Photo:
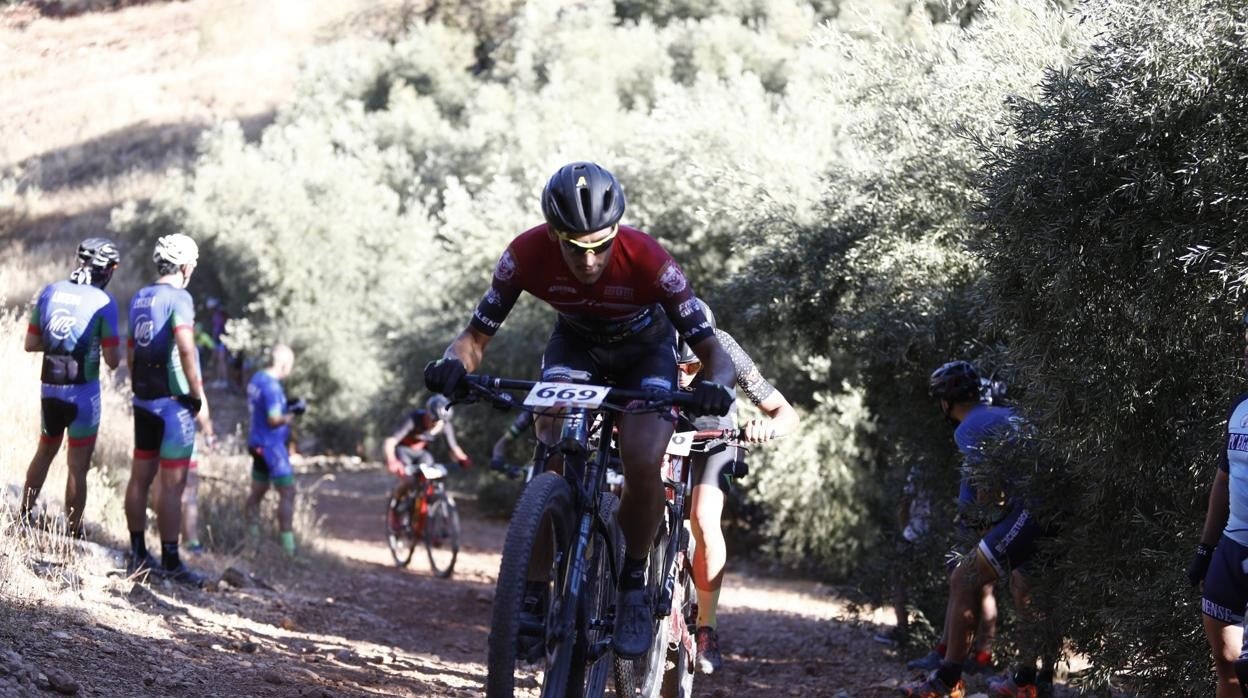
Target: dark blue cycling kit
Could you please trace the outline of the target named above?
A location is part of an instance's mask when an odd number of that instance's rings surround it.
[[[1005,487],[1007,514],[984,534],[977,548],[1000,577],[1006,576],[1010,570],[1023,566],[1035,555],[1037,542],[1044,532],[1018,492],[1012,491],[1008,483]],[[976,404],[955,430],[955,439],[964,461],[959,497],[960,505],[975,504],[978,495],[970,477],[970,470],[985,459],[988,447],[1003,440],[1013,439],[1021,422],[1012,408]]]
[[[104,291],[91,285],[62,280],[48,285],[40,293],[31,311],[28,333],[39,335],[44,351],[44,367],[41,377],[41,426],[44,440],[58,440],[67,429],[70,447],[84,446],[94,442],[101,419],[99,373],[101,347],[112,347],[118,344],[118,308],[112,297]]]
[[[1248,572],[1244,569],[1248,561],[1248,393],[1235,398],[1229,413],[1225,439],[1225,447],[1220,453],[1219,468],[1228,475],[1229,483],[1229,517],[1213,555],[1204,582],[1202,613],[1230,625],[1242,623],[1248,603]]]

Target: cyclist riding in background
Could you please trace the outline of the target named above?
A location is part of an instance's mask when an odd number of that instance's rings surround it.
[[[69,535],[77,537],[83,536],[82,516],[87,494],[87,473],[93,453],[101,415],[99,372],[101,354],[109,367],[115,369],[119,365],[118,308],[112,296],[104,291],[119,261],[119,253],[112,241],[104,238],[89,238],[80,244],[77,251],[79,265],[66,280],[56,281],[42,289],[32,309],[24,347],[27,352],[44,352],[41,376],[41,435],[36,452],[28,467],[21,507],[21,519],[28,520],[66,431],[69,437],[67,457],[68,472],[65,499]]]
[[[507,447],[524,433],[531,431],[535,418],[532,412],[520,411],[506,431],[495,443],[492,448],[490,466],[496,470],[501,470],[507,467],[506,463]]]
[[[722,661],[717,630],[717,607],[727,555],[721,520],[729,479],[742,454],[736,446],[726,446],[712,453],[694,453],[692,460],[694,484],[692,495],[690,520],[695,542],[692,570],[697,596],[697,652],[699,671],[710,674],[722,667]],[[762,443],[791,433],[799,424],[799,416],[781,392],[765,379],[753,361],[731,335],[716,327],[714,335],[730,356],[735,370],[736,384],[769,419],[751,419],[744,426],[745,442]],[[684,341],[678,341],[679,382],[682,389],[693,390],[702,380],[700,359]],[[736,428],[736,410],[735,402],[726,417],[701,416],[693,420],[694,429],[704,430]],[[699,303],[712,328],[716,325],[711,309],[699,299]]]
[[[1045,532],[1016,491],[997,492],[975,487],[968,478],[963,478],[963,496],[971,496],[976,506],[968,513],[972,530],[985,530],[974,552],[955,568],[949,580],[949,599],[946,621],[946,650],[942,662],[927,679],[900,687],[905,695],[929,698],[964,695],[963,669],[977,625],[983,586],[1008,576],[1018,611],[1026,616],[1030,607],[1025,581],[1020,570],[1036,554],[1038,542]],[[982,400],[982,384],[978,371],[967,361],[951,361],[934,370],[929,379],[929,394],[937,400],[946,419],[957,426],[953,436],[966,465],[970,467],[983,462],[986,449],[995,442],[1014,442],[1021,422],[1012,408],[987,405]],[[1036,697],[1038,682],[1051,683],[1052,678],[1046,666],[1045,675],[1038,678],[1033,664],[988,681],[992,695]],[[1006,502],[1002,516],[991,516],[975,512],[993,509],[1002,498]]]
[[[181,518],[181,501],[194,448],[196,422],[211,442],[213,435],[193,333],[194,320],[193,301],[186,288],[198,262],[198,245],[188,236],[176,233],[158,238],[152,258],[160,274],[155,283],[140,290],[130,302],[128,356],[134,399],[135,448],[131,476],[126,490],[125,507],[131,542],[131,556],[126,570],[132,573],[156,570],[156,562],[148,553],[144,540],[149,489],[155,480],[159,489],[157,517],[162,553],[161,570],[165,577],[192,586],[201,586],[204,578],[181,563],[178,553]]]
[[[699,413],[722,414],[732,405],[733,362],[718,342],[679,265],[656,240],[640,230],[619,224],[625,209],[625,195],[615,175],[591,162],[574,162],[560,168],[546,183],[540,199],[545,222],[519,235],[507,246],[495,268],[491,285],[476,308],[467,327],[452,342],[441,359],[425,367],[426,385],[433,391],[455,396],[465,387],[463,376],[479,367],[484,351],[523,291],[527,291],[558,310],[558,318],[543,355],[541,376],[544,381],[606,382],[620,388],[673,390],[676,382],[675,330],[705,363],[708,380],[696,387],[693,398]],[[660,468],[673,427],[661,414],[630,414],[619,417],[619,444],[626,482],[617,517],[627,546],[619,582],[613,640],[617,656],[638,658],[650,647],[653,630],[652,603],[645,588],[646,560],[664,508]],[[559,431],[558,413],[550,412],[537,419],[538,440],[549,448],[557,442]],[[558,473],[563,467],[557,453],[550,456],[549,467]]]
[[[1248,470],[1248,392],[1236,397],[1229,410],[1224,444],[1219,453],[1218,464],[1209,496],[1204,526],[1199,544],[1187,572],[1191,585],[1203,588],[1201,607],[1204,631],[1212,653],[1217,680],[1216,697],[1221,698],[1239,697],[1248,685],[1248,655],[1241,654],[1244,632],[1245,610],[1248,606],[1248,486],[1244,485]],[[1248,315],[1244,315],[1244,366],[1248,368]]]
[[[452,412],[448,399],[441,395],[434,395],[427,400],[425,408],[413,410],[393,434],[382,441],[388,469],[400,480],[391,497],[392,503],[401,502],[409,492],[418,485],[422,476],[420,468],[434,465],[434,459],[427,446],[440,437],[444,437],[451,457],[464,468],[470,468],[473,463],[458,443],[450,420]],[[392,508],[389,513],[389,526],[396,529],[401,526],[398,513]]]

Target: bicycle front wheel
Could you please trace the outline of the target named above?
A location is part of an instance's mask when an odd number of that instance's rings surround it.
[[[424,543],[433,572],[437,577],[444,578],[451,576],[457,559],[460,541],[460,522],[457,508],[451,495],[442,488],[429,501],[424,530]]]
[[[529,483],[516,506],[506,536],[493,604],[487,663],[487,695],[493,698],[512,698],[518,682],[527,687],[538,685],[538,673],[545,670],[543,695],[562,695],[567,684],[569,666],[551,667],[553,657],[566,654],[561,645],[575,640],[574,633],[559,638],[556,627],[562,611],[560,604],[568,562],[566,556],[574,536],[574,510],[572,489],[564,478],[548,471],[536,477]]]
[[[396,566],[405,567],[410,563],[417,540],[412,527],[413,505],[414,499],[409,496],[403,501],[396,501],[393,495],[388,500],[386,512],[386,535],[389,548]]]

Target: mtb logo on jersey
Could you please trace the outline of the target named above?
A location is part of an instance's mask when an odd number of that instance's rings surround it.
[[[498,263],[495,272],[495,276],[500,280],[507,281],[513,278],[517,269],[515,261],[510,249],[506,249]]]
[[[687,285],[687,281],[682,271],[674,261],[670,261],[663,267],[657,284],[665,291],[670,294],[675,294],[684,290]]]
[[[47,327],[48,332],[54,339],[63,341],[69,338],[76,324],[76,320],[72,312],[64,309],[58,309],[53,311],[49,320]],[[79,300],[75,298],[75,303]]]
[[[154,324],[150,317],[144,316],[140,316],[135,324],[134,335],[134,340],[139,346],[146,347],[152,343],[154,336]]]

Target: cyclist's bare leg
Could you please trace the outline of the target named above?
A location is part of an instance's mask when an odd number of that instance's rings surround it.
[[[280,486],[276,488],[279,496],[278,511],[279,530],[282,532],[293,532],[293,520],[295,496],[295,488],[293,484],[286,486]]]
[[[973,559],[964,560],[954,571],[950,578],[950,597],[945,661],[960,662],[967,656],[977,624],[977,616],[982,608],[984,587],[994,582],[997,577],[996,572],[980,550],[976,549]]]
[[[726,561],[726,545],[721,527],[721,519],[724,503],[724,494],[717,485],[697,485],[693,487],[690,521],[696,545],[693,558],[692,571],[697,595],[698,611],[697,625],[715,627],[718,597]]]
[[[251,484],[250,493],[246,502],[245,513],[248,525],[256,525],[258,522],[260,504],[270,485],[267,481],[257,481],[253,480]]]
[[[154,458],[135,458],[132,463],[131,475],[127,485],[125,500],[125,507],[128,529],[133,532],[146,531],[146,519],[147,499],[158,470],[158,460]]]
[[[21,513],[23,518],[29,515],[30,511],[34,505],[45,482],[51,464],[59,451],[64,435],[58,435],[54,437],[44,436],[40,438],[36,451],[28,467],[24,489],[25,494],[21,506]]]
[[[974,645],[974,651],[991,653],[995,637],[998,615],[998,611],[995,596],[995,580],[985,583],[980,589],[980,609]]]
[[[620,454],[624,469],[625,484],[618,515],[618,519],[625,541],[627,555],[635,560],[644,559],[648,554],[663,511],[663,488],[660,476],[662,459],[673,432],[673,425],[659,414],[622,415],[618,421]]]
[[[1234,663],[1239,657],[1243,634],[1243,626],[1239,624],[1226,624],[1207,615],[1202,614],[1203,625],[1213,656],[1217,681],[1216,698],[1238,698],[1242,696],[1239,680],[1235,672]]]
[[[188,471],[187,481],[182,497],[182,539],[184,543],[198,540],[198,499],[199,477],[197,468]]]
[[[156,502],[157,520],[157,525],[161,541],[178,541],[181,531],[182,497],[187,478],[188,468],[184,467],[177,468],[160,468],[157,482],[160,492]]]
[[[68,530],[72,535],[77,535],[81,527],[82,517],[87,497],[87,475],[94,449],[94,440],[85,445],[79,446],[70,446],[67,451],[67,461],[68,471],[65,495],[65,506],[68,517]]]

